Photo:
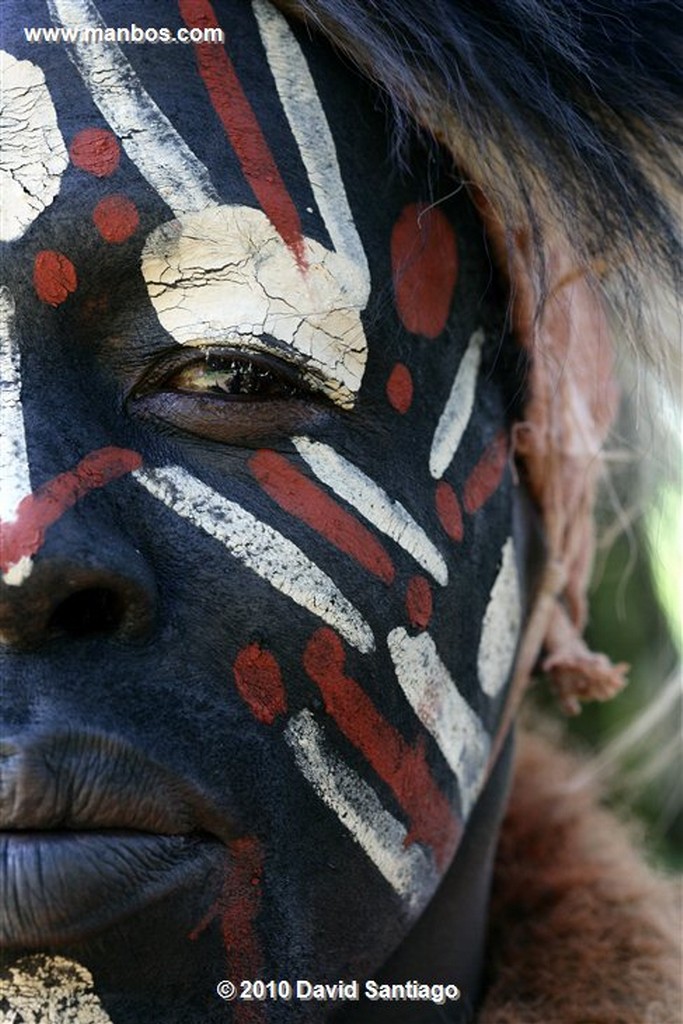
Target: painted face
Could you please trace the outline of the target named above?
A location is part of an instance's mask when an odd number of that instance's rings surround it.
[[[214,987],[221,978],[363,978],[381,965],[422,913],[451,863],[491,766],[522,614],[507,438],[518,384],[477,217],[467,194],[439,171],[435,156],[411,150],[404,174],[394,168],[379,99],[328,51],[264,2],[185,0],[163,7],[170,29],[223,26],[226,44],[148,45],[78,39],[65,45],[30,45],[22,26],[86,27],[149,26],[146,5],[82,0],[29,0],[3,9],[1,368],[2,372],[1,517],[3,734],[3,945],[24,963],[34,952],[78,962],[69,976],[87,989],[91,974],[106,1020],[144,1020],[168,998],[164,1021],[209,1020],[278,1021],[287,1006],[219,1003]],[[313,1002],[301,1007],[302,1020],[324,1019],[331,1007]]]

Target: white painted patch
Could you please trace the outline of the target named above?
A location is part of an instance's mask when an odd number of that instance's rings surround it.
[[[18,346],[14,330],[15,303],[7,286],[0,286],[0,521],[10,523],[16,520],[17,507],[21,501],[31,490],[24,421],[21,399],[21,372]],[[32,571],[32,559],[26,555],[2,574],[3,583],[14,586],[22,585]]]
[[[364,653],[374,650],[375,644],[372,631],[358,611],[336,586],[331,579],[294,544],[276,530],[259,520],[236,503],[229,500],[177,465],[159,468],[135,470],[132,476],[155,497],[176,513],[219,541],[239,561],[276,589],[332,627],[352,645]]]
[[[448,583],[448,570],[443,556],[400,502],[389,497],[381,487],[331,447],[303,436],[292,438],[299,453],[319,480],[350,505],[362,516],[379,530],[399,545],[441,585]]]
[[[502,564],[492,588],[484,618],[478,656],[478,675],[483,691],[493,699],[499,694],[511,673],[521,627],[521,598],[514,545],[511,536],[505,543],[502,550]]]
[[[369,271],[364,251],[355,226],[338,164],[335,144],[312,77],[299,44],[282,14],[266,0],[253,0],[253,7],[270,67],[282,105],[300,151],[317,205],[336,251],[347,258],[347,273],[357,279],[348,283],[350,290],[369,294]]]
[[[4,1024],[112,1024],[112,1020],[105,1011],[94,989],[93,979],[88,970],[78,963],[60,956],[36,955],[20,959],[12,966],[5,969],[0,976],[0,995],[5,1006],[2,1018]]]
[[[67,150],[57,122],[57,116],[42,70],[28,60],[18,60],[12,55],[0,49],[0,80],[2,91],[0,113],[0,241],[9,242],[20,238],[37,217],[51,204],[59,192],[63,173],[68,163]]]
[[[417,844],[405,845],[407,829],[384,808],[374,790],[330,749],[322,729],[307,709],[290,719],[284,733],[285,738],[293,752],[297,765],[316,793],[360,846],[385,879],[416,913],[420,911],[438,884],[438,876],[431,857]]]
[[[142,256],[142,271],[150,298],[162,326],[179,344],[198,345],[215,344],[250,351],[262,350],[284,357],[309,373],[313,384],[343,407],[350,407],[361,384],[367,358],[367,344],[360,317],[370,291],[366,281],[357,281],[353,262],[344,254],[332,252],[313,240],[303,239],[305,272],[262,211],[248,207],[221,205],[161,226],[149,235]],[[260,338],[264,333],[276,341]]]
[[[484,331],[480,328],[472,334],[466,351],[461,361],[447,401],[436,428],[432,443],[429,463],[431,475],[438,480],[444,475],[457,451],[470,419],[473,407],[481,358],[481,349],[485,338]]]
[[[457,780],[461,798],[463,817],[467,818],[481,789],[490,749],[490,739],[481,721],[461,695],[453,678],[437,653],[433,639],[425,632],[412,637],[400,626],[388,635],[387,641],[399,684],[415,713],[426,729],[434,738]]]
[[[94,102],[120,140],[126,153],[149,183],[177,216],[218,203],[219,197],[210,180],[208,172],[142,85],[132,66],[117,43],[84,41],[80,37],[70,47],[70,55]],[[56,24],[72,29],[88,27],[105,29],[107,26],[92,0],[47,0],[51,16]]]

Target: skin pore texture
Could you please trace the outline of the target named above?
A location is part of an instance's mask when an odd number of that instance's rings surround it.
[[[222,25],[226,45],[27,44],[23,25],[107,27],[149,23],[144,4],[30,0],[3,6],[2,214],[0,520],[0,666],[3,688],[0,812],[3,998],[29,1021],[54,1004],[67,1020],[137,1024],[148,1021],[267,1024],[283,1021],[468,1020],[478,998],[491,861],[508,782],[512,741],[500,731],[528,586],[528,519],[509,463],[509,433],[521,399],[523,363],[504,325],[505,303],[491,270],[483,229],[467,192],[444,171],[439,153],[411,142],[398,169],[380,98],[326,47],[265,2],[184,0],[163,7],[171,28]],[[320,984],[370,978],[459,985],[463,998],[448,1005],[220,1000],[215,988],[221,979],[307,979]]]

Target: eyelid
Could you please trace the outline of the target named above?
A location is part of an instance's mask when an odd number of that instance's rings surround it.
[[[315,364],[305,353],[270,335],[262,335],[229,331],[216,338],[198,337],[174,348],[172,352],[194,350],[210,354],[247,358],[254,357],[261,358],[265,357],[273,361],[272,369],[276,372],[279,364],[284,363],[299,375],[300,386],[308,386],[312,391],[325,397],[343,408],[349,408],[354,404],[355,395],[341,382],[323,374],[319,365]]]

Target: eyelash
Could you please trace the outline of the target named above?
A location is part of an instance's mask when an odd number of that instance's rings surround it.
[[[198,396],[231,402],[316,397],[314,385],[304,378],[300,370],[280,359],[261,353],[214,348],[206,349],[189,347],[182,349],[174,348],[170,353],[158,360],[135,389],[134,397],[161,391]],[[202,375],[208,378],[205,386],[197,386]]]

